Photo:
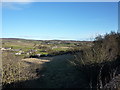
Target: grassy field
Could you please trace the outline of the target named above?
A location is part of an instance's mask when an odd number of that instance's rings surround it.
[[[32,52],[31,53],[30,55],[41,54],[45,55],[53,53],[59,53],[60,51],[64,51],[64,52],[73,50],[77,48],[77,49],[81,49],[86,47],[90,47],[91,44],[92,46],[92,42],[88,42],[72,41],[63,41],[57,40],[59,41],[53,40],[49,41],[43,40],[45,41],[35,40],[31,40],[19,39],[11,38],[13,39],[4,38],[2,41],[2,47],[5,48],[10,48],[12,49],[8,51],[14,51],[16,54],[18,51],[18,54],[20,50],[24,52],[23,55],[26,56],[26,53]],[[81,46],[78,45],[83,45]]]

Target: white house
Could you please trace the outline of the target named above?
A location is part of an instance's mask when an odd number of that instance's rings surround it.
[[[15,55],[21,55],[21,53],[15,53]]]

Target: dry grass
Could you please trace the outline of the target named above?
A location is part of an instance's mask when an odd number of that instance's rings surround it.
[[[25,58],[27,59],[22,59],[22,61],[33,63],[38,64],[42,64],[46,62],[50,62],[49,58],[48,60],[43,59],[31,58]]]
[[[29,70],[32,65],[30,65],[22,61],[23,57],[19,56],[15,56],[15,55],[9,52],[4,52],[3,55],[2,60],[3,66],[2,79],[3,87],[5,84],[9,84],[13,82],[16,82],[28,80],[31,78],[35,78],[36,76],[36,74],[32,73],[33,72]],[[36,68],[40,67],[41,66],[37,66],[36,64]],[[35,69],[35,65],[34,67],[31,68]]]
[[[100,37],[96,37],[98,38],[94,41],[93,45],[94,43],[93,47],[92,47],[88,49],[83,49],[81,53],[80,54],[76,54],[76,60],[75,58],[74,63],[78,69],[87,75],[89,83],[90,83],[90,87],[95,88],[99,88],[97,89],[103,88],[105,84],[109,83],[110,79],[111,80],[118,75],[120,67],[120,46],[119,48],[120,42],[120,35],[118,32],[117,34],[112,32],[112,33],[106,35],[102,38]]]

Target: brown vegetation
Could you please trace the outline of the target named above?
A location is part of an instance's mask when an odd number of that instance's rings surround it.
[[[90,87],[99,88],[104,88],[104,86],[108,83],[115,77],[120,74],[120,46],[119,48],[120,42],[120,34],[118,33],[111,32],[110,34],[106,34],[105,36],[100,36],[96,37],[96,40],[92,43],[94,43],[93,47],[88,49],[84,49],[81,53],[81,54],[75,56],[77,57],[75,61],[74,62],[77,68],[78,69],[87,75],[86,77],[87,77],[90,84]],[[119,86],[118,88],[120,88]]]

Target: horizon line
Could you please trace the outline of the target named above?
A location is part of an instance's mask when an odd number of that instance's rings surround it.
[[[54,40],[67,41],[95,41],[93,40],[79,40],[75,39],[77,40],[73,39],[75,40],[69,39],[64,40],[62,39],[34,39],[22,38],[11,38],[3,37],[5,38],[0,38],[1,39],[20,39],[31,40],[35,40],[48,41]]]

